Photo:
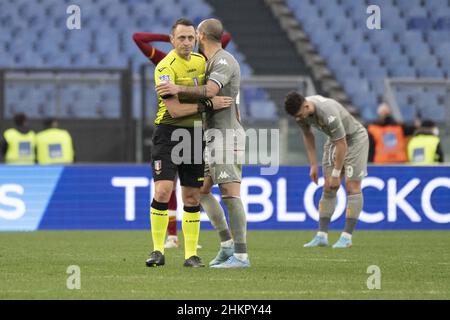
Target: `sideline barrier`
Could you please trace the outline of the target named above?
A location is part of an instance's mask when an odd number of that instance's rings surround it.
[[[149,229],[149,206],[153,190],[150,167],[142,165],[115,165],[37,166],[2,166],[0,168],[0,231],[69,230],[84,230]],[[357,228],[369,230],[450,230],[450,167],[372,166],[369,170],[369,176],[363,180],[364,206]],[[317,209],[321,189],[309,180],[309,167],[281,167],[276,175],[264,176],[260,174],[261,167],[244,166],[244,178],[242,182],[242,198],[248,213],[248,229],[276,230],[316,229],[318,217]],[[342,187],[338,193],[337,207],[332,220],[331,229],[343,229],[346,203],[345,191]],[[201,213],[202,229],[212,229],[205,213]],[[178,186],[179,203],[181,204],[181,191]],[[218,196],[219,190],[215,186],[213,193]],[[321,178],[319,185],[324,184]],[[178,218],[182,217],[179,210]]]

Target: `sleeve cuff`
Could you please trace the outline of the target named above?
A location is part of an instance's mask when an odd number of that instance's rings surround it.
[[[209,78],[208,80],[210,80],[216,83],[219,87],[219,88],[223,88],[223,86],[221,82],[213,78]]]

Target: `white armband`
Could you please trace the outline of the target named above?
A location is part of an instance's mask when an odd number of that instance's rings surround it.
[[[338,170],[334,168],[333,169],[331,175],[333,177],[340,177],[341,171],[342,170]]]

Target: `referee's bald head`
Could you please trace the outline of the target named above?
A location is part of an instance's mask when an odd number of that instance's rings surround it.
[[[207,39],[216,42],[221,42],[222,37],[224,30],[223,32],[223,27],[222,22],[216,19],[206,19],[199,24],[198,29],[199,32],[204,34]]]

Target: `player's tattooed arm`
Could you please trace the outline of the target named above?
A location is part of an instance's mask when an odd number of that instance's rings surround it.
[[[220,89],[217,83],[213,81],[209,80],[206,85],[200,86],[184,86],[178,85],[168,82],[161,83],[156,86],[156,90],[158,94],[162,96],[171,95],[176,95],[181,94],[185,97],[191,99],[195,99],[212,98],[217,95]]]

